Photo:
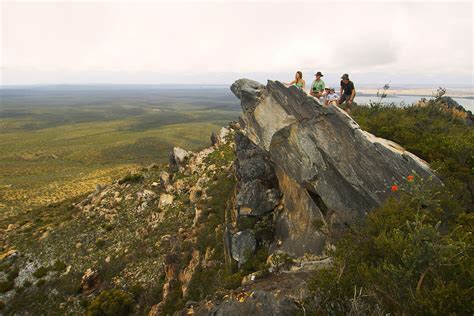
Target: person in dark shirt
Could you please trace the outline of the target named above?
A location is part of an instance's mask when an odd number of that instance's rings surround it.
[[[347,74],[343,74],[341,78],[342,79],[340,83],[341,88],[340,89],[340,97],[339,104],[350,116],[351,112],[351,107],[356,94],[355,88],[353,82],[349,80],[349,75]]]

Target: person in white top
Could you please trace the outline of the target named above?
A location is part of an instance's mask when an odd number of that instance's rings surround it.
[[[336,93],[334,88],[330,88],[329,91],[329,92],[326,96],[325,100],[326,102],[326,106],[331,105],[335,105],[337,106],[339,98],[339,95]]]

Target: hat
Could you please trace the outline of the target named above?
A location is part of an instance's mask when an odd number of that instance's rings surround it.
[[[328,89],[331,91],[335,91],[335,89],[331,87],[331,88]]]
[[[319,76],[323,77],[324,76],[319,70],[315,75],[315,76]]]
[[[347,74],[343,74],[341,78],[341,79],[345,79],[349,80],[349,75]]]
[[[330,90],[330,88],[329,87],[325,87],[325,90]]]

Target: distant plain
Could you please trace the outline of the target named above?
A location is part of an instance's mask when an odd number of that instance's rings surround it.
[[[92,191],[97,184],[104,184],[123,176],[132,170],[149,164],[166,162],[171,148],[177,145],[193,151],[210,145],[210,134],[238,117],[240,110],[239,103],[226,86],[185,86],[177,88],[170,86],[110,86],[106,85],[92,86],[55,86],[0,89],[0,219]]]

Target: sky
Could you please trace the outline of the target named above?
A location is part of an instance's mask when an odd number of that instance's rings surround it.
[[[161,83],[206,84],[228,84],[241,77],[249,77],[263,82],[267,79],[291,81],[296,70],[302,70],[307,81],[312,81],[315,71],[323,71],[326,81],[337,82],[342,73],[348,73],[355,82],[370,84],[382,84],[389,81],[401,84],[438,85],[473,85],[473,1],[418,1],[410,2],[388,1],[351,2],[296,1],[176,1],[57,1],[53,2],[33,1],[1,1],[0,80],[1,85],[24,84],[69,84],[102,83],[150,84]]]

